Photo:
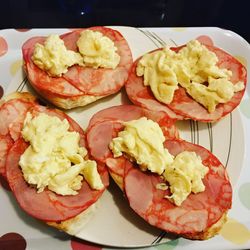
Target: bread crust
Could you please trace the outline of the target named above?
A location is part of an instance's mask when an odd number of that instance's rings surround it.
[[[56,222],[46,222],[47,225],[51,226],[67,233],[71,235],[75,235],[79,232],[80,232],[83,227],[90,221],[95,212],[99,206],[99,202],[101,202],[99,200],[90,206],[85,210],[76,216],[70,219],[64,221]]]
[[[73,108],[80,107],[87,105],[96,101],[107,96],[108,95],[96,96],[87,95],[73,96],[69,96],[61,97],[56,95],[52,95],[52,94],[43,90],[36,89],[35,86],[32,85],[35,89],[37,93],[43,97],[43,98],[51,103],[56,106],[63,109],[68,110]]]

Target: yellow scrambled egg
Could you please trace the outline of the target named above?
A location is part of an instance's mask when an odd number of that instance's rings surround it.
[[[186,199],[191,192],[196,193],[205,191],[205,187],[202,180],[208,172],[208,168],[203,165],[201,159],[195,152],[183,151],[176,156],[172,164],[168,165],[163,174],[164,179],[169,183],[170,190],[172,194],[171,196],[165,196],[178,206]]]
[[[47,72],[51,76],[60,76],[68,71],[68,67],[77,64],[82,65],[82,58],[80,54],[70,50],[67,50],[62,39],[57,35],[49,35],[44,44],[44,45],[37,43],[34,50],[32,58],[33,62],[41,69]]]
[[[100,67],[107,68],[112,68],[112,69],[116,68],[119,63],[120,59],[120,56],[116,53],[117,49],[114,44],[114,43],[111,39],[99,32],[90,30],[87,29],[82,32],[81,33],[80,37],[77,42],[77,45],[81,54],[83,58],[84,65],[96,68]]]
[[[166,182],[166,186],[161,184],[156,187],[162,189],[170,188],[172,195],[165,197],[178,206],[184,201],[191,192],[196,193],[204,191],[205,187],[202,181],[209,169],[203,165],[200,157],[195,154],[197,153],[185,151],[179,154],[175,157],[169,153],[163,144],[165,139],[161,129],[157,123],[144,117],[137,120],[133,120],[128,122],[124,122],[124,130],[118,133],[118,137],[113,138],[109,146],[115,157],[119,157],[124,153],[132,160],[137,162],[142,170],[144,171],[148,170],[154,173],[160,174]]]
[[[32,57],[33,62],[41,69],[47,72],[51,76],[60,76],[68,71],[68,68],[74,65],[87,66],[95,68],[101,67],[104,68],[116,68],[120,60],[120,56],[116,53],[117,49],[115,46],[113,41],[106,36],[99,32],[90,30],[86,29],[88,30],[83,31],[77,41],[77,45],[80,53],[69,50],[65,47],[64,42],[58,35],[53,34],[49,36],[45,41],[44,45],[37,43],[34,50]]]
[[[144,55],[138,64],[136,71],[137,75],[144,77],[144,85],[150,87],[156,99],[168,105],[173,100],[174,92],[178,88],[178,84],[185,88],[189,95],[211,112],[215,110],[217,104],[228,102],[233,96],[235,92],[240,91],[244,88],[244,82],[239,82],[234,84],[229,80],[233,73],[226,69],[222,69],[217,66],[218,60],[216,54],[210,51],[196,40],[192,40],[177,53],[167,47],[162,50],[160,50]]]
[[[87,150],[83,147],[79,147],[80,134],[76,132],[72,132],[68,131],[69,127],[69,122],[65,119],[62,121],[57,117],[41,113],[37,116],[33,118],[29,112],[26,117],[22,131],[22,136],[30,145],[22,155],[19,164],[22,170],[24,178],[26,182],[36,187],[38,192],[42,192],[47,186],[49,190],[61,195],[76,195],[81,188],[83,178],[87,181],[91,188],[99,190],[104,187],[97,169],[97,165],[95,161],[84,159],[87,154]]]
[[[163,142],[166,140],[159,125],[151,120],[149,120],[145,117],[124,123],[124,130],[118,133],[118,137],[114,138],[110,143],[110,147],[115,157],[119,157],[124,153],[136,160],[136,161],[140,166],[142,170],[149,170],[155,173],[162,174],[164,170],[168,164],[172,163],[173,158],[163,146]]]

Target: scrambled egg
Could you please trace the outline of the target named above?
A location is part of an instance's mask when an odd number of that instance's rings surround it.
[[[47,72],[51,76],[60,76],[64,73],[66,73],[69,67],[75,64],[83,65],[82,58],[80,54],[70,50],[67,50],[62,39],[57,35],[49,35],[44,44],[44,45],[37,43],[34,50],[32,58],[33,62],[41,69]]]
[[[77,41],[77,45],[80,53],[75,52],[67,49],[64,44],[64,41],[57,35],[51,34],[45,41],[44,45],[37,43],[35,44],[35,48],[32,57],[33,62],[41,69],[47,72],[51,76],[56,77],[60,76],[68,71],[68,68],[74,65],[87,66],[95,68],[101,67],[106,68],[116,68],[120,61],[120,56],[116,53],[117,49],[115,46],[113,41],[106,36],[104,36],[99,32],[90,30],[86,29],[88,30],[83,31]]]
[[[115,157],[119,157],[124,153],[136,160],[142,170],[149,170],[155,173],[162,174],[164,170],[168,164],[172,163],[173,158],[164,147],[163,144],[165,138],[159,125],[151,120],[147,120],[146,116],[141,118],[124,123],[125,129],[118,133],[118,137],[114,138],[110,143],[110,147]]]
[[[80,134],[76,132],[72,132],[68,131],[69,127],[69,122],[65,119],[62,121],[57,117],[41,113],[33,119],[31,114],[27,112],[27,114],[22,131],[22,137],[31,144],[22,155],[19,164],[22,170],[24,178],[26,182],[36,187],[38,192],[42,192],[47,186],[49,190],[61,195],[76,195],[81,188],[83,177],[87,181],[91,188],[99,190],[104,187],[97,169],[97,165],[95,161],[84,159],[87,154],[87,150],[83,147],[79,147]]]
[[[106,36],[103,36],[103,34],[97,31],[87,30],[86,30],[82,32],[81,33],[80,37],[77,42],[77,45],[81,54],[83,58],[84,65],[89,66],[96,68],[100,67],[107,68],[112,68],[112,69],[116,68],[119,63],[120,59],[120,56],[116,53],[117,49],[115,46],[113,41]]]
[[[171,196],[166,196],[169,200],[179,206],[188,196],[191,192],[196,193],[204,191],[205,187],[202,181],[209,169],[203,165],[200,157],[193,152],[183,151],[175,157],[169,153],[163,144],[165,139],[161,129],[157,123],[144,117],[140,118],[141,119],[124,122],[124,130],[118,133],[118,137],[113,138],[109,146],[113,153],[114,157],[118,157],[125,153],[127,157],[134,161],[136,161],[142,171],[148,170],[154,173],[156,173],[162,176],[166,183],[160,183],[155,187],[157,188],[165,190],[169,187],[172,194]]]
[[[205,191],[205,187],[202,180],[208,172],[208,168],[203,165],[200,157],[195,154],[197,153],[187,151],[183,151],[176,156],[172,164],[168,165],[163,174],[164,179],[169,183],[170,189],[172,196],[165,196],[171,201],[175,203],[178,207],[186,199],[191,192],[196,193]]]
[[[240,91],[244,89],[244,83],[240,82],[233,84],[230,80],[232,72],[226,69],[221,69],[217,66],[218,60],[216,54],[210,51],[196,40],[192,40],[177,53],[168,48],[166,48],[144,55],[139,62],[136,71],[136,75],[144,77],[144,85],[150,87],[156,99],[168,105],[173,100],[174,92],[178,88],[178,84],[185,88],[189,95],[211,112],[215,110],[217,104],[228,102],[233,96],[235,92]]]

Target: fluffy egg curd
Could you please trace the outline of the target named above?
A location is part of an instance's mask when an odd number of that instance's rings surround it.
[[[196,193],[204,191],[205,187],[202,180],[208,172],[208,168],[202,164],[201,158],[194,153],[195,152],[184,151],[175,156],[171,155],[163,145],[165,138],[159,125],[155,122],[144,117],[124,123],[124,129],[118,133],[118,137],[112,139],[109,146],[115,158],[124,154],[131,160],[134,161],[138,164],[142,171],[148,170],[161,176],[166,183],[161,183],[156,187],[165,190],[169,188],[171,192],[171,196],[167,196],[165,197],[179,207],[191,192]]]
[[[144,77],[144,85],[150,87],[156,99],[161,102],[169,105],[173,99],[175,90],[178,89],[178,84],[184,88],[190,96],[206,108],[209,112],[213,112],[215,109],[217,104],[227,102],[233,97],[234,93],[244,89],[244,83],[240,82],[233,84],[230,80],[232,72],[226,69],[219,68],[217,64],[219,60],[215,53],[210,51],[197,40],[192,40],[184,47],[177,52],[174,51],[167,47],[163,49],[144,55],[138,63],[136,70],[136,75]]]
[[[82,30],[80,37],[77,42],[77,45],[81,54],[83,58],[84,65],[96,68],[100,67],[107,68],[112,68],[112,69],[116,68],[119,63],[120,59],[120,56],[116,53],[117,49],[114,44],[114,43],[111,39],[106,36],[104,36],[101,32],[89,30],[88,29],[83,31]]]
[[[96,68],[102,67],[103,68],[109,68],[113,69],[116,68],[120,61],[120,56],[116,53],[117,49],[111,39],[104,35],[100,32],[86,29],[87,30],[82,31],[78,40],[77,41],[77,45],[80,53],[69,50],[65,47],[64,42],[58,35],[53,34],[49,36],[45,41],[44,45],[37,43],[34,50],[32,57],[33,62],[41,69],[47,72],[51,76],[58,77],[67,72],[69,67],[75,65],[86,66]]]
[[[124,130],[118,133],[118,137],[114,138],[113,139],[110,144],[110,148],[115,156],[113,157],[118,157],[125,153],[135,159],[138,164],[142,170],[149,170],[160,175],[164,170],[168,164],[172,163],[173,158],[165,148],[164,149],[163,143],[165,139],[161,129],[157,123],[147,119],[146,117],[142,117],[142,118],[123,123],[125,127],[124,126]]]
[[[52,34],[46,39],[44,45],[37,43],[35,44],[35,48],[32,57],[33,62],[41,69],[47,72],[51,76],[60,76],[68,71],[68,67],[77,64],[81,65],[83,64],[81,55],[80,54],[70,50],[67,50],[62,39],[58,35]]]
[[[104,187],[97,169],[97,165],[95,161],[83,159],[87,156],[87,150],[83,147],[79,147],[80,135],[76,131],[70,132],[69,129],[69,123],[65,118],[62,122],[58,117],[48,115],[44,113],[39,113],[39,115],[33,118],[31,114],[27,113],[22,132],[23,139],[31,144],[29,146],[22,155],[19,162],[25,181],[37,188],[37,192],[42,192],[46,187],[50,190],[61,195],[76,195],[81,188],[83,177],[87,182],[91,188],[99,190]]]
[[[169,200],[173,202],[179,207],[182,203],[188,196],[191,193],[197,193],[205,191],[205,187],[202,180],[205,176],[209,170],[208,167],[204,166],[201,159],[195,152],[183,151],[176,156],[172,164],[168,165],[163,174],[164,179],[169,183],[170,190],[172,194],[171,196],[166,196]]]

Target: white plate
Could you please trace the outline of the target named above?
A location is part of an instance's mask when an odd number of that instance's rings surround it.
[[[81,239],[106,246],[125,247],[137,247],[148,246],[169,241],[168,235],[162,235],[161,231],[150,226],[132,212],[122,194],[114,184],[111,185],[106,193],[102,196],[100,206],[92,220],[76,236]],[[226,166],[233,185],[239,180],[245,152],[245,139],[243,126],[240,113],[237,108],[235,111],[216,124],[204,124],[192,121],[178,122],[181,137],[189,141],[200,144],[212,151],[221,161]],[[156,48],[160,43],[158,36],[162,39],[169,45],[182,44],[201,35],[209,36],[213,41],[216,46],[220,47],[234,55],[250,58],[247,42],[235,33],[229,31],[216,28],[185,28],[181,29],[163,28],[154,28],[140,29],[128,27],[113,27],[121,32],[127,40],[131,48],[134,59],[146,52]],[[20,230],[24,230],[25,233],[29,232],[34,237],[42,238],[45,235],[53,236],[58,234],[54,230],[50,229],[22,213],[9,193],[8,194],[0,189],[0,196],[1,210],[0,219],[2,222],[0,226],[0,236],[7,232],[14,226]],[[0,36],[4,37],[9,45],[8,56],[3,60],[0,56],[0,73],[7,72],[11,66],[13,74],[18,64],[20,68],[21,52],[20,48],[23,42],[30,37],[38,35],[47,35],[53,33],[65,33],[68,29],[33,29],[26,32],[19,32],[15,30],[6,30],[0,31]],[[124,91],[96,102],[83,108],[77,108],[67,113],[73,118],[85,129],[91,116],[96,112],[104,108],[123,103],[130,103]],[[21,84],[25,76],[21,69],[15,73],[15,76],[5,76],[5,84],[2,84],[6,94],[19,89],[32,91],[29,86]],[[145,33],[145,30],[153,32],[153,36]],[[3,228],[3,221],[8,222],[7,227]],[[57,244],[55,249],[60,248],[56,239]]]

